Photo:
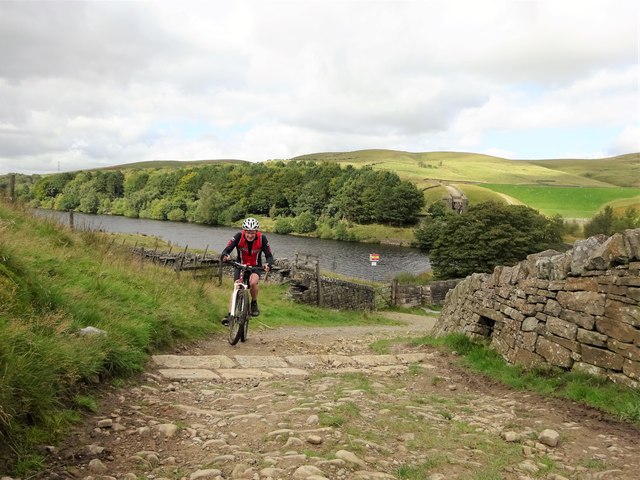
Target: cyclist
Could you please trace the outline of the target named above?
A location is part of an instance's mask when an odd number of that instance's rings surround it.
[[[231,239],[223,250],[221,254],[222,261],[229,261],[232,250],[237,249],[237,261],[250,266],[257,266],[262,267],[262,255],[266,258],[265,272],[269,272],[273,264],[273,257],[270,246],[266,237],[259,230],[259,222],[254,218],[250,217],[245,219],[242,225],[242,231],[235,234]],[[257,273],[252,273],[249,279],[249,287],[252,299],[250,310],[252,316],[258,316],[260,313],[257,301],[259,292],[259,283],[260,275]],[[234,281],[243,281],[240,277],[240,269],[236,268],[234,274]],[[230,314],[222,320],[222,325],[228,325]]]

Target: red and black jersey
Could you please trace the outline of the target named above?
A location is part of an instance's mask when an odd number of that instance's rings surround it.
[[[247,241],[243,230],[234,235],[222,252],[220,256],[229,255],[236,248],[238,253],[237,261],[250,266],[262,266],[262,255],[263,253],[269,267],[273,264],[273,256],[267,238],[261,232],[257,232],[254,241]]]

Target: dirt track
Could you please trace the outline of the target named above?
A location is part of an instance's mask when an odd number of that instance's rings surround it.
[[[65,445],[51,455],[49,472],[39,478],[132,479],[304,479],[308,480],[393,479],[621,479],[638,479],[640,468],[639,430],[603,417],[599,412],[567,402],[509,390],[456,366],[457,356],[430,348],[393,344],[388,353],[379,356],[368,347],[375,339],[418,336],[429,332],[433,318],[397,315],[406,325],[395,327],[366,327],[266,329],[254,321],[246,343],[231,347],[222,336],[179,349],[170,356],[157,356],[139,382],[105,393],[98,415],[89,418]]]

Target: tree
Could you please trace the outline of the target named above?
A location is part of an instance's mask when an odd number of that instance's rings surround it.
[[[37,183],[34,188],[35,197],[40,200],[44,200],[48,198],[54,198],[63,191],[66,184],[74,179],[74,174],[66,172],[64,173],[42,177]]]
[[[448,219],[457,215],[453,210],[440,201],[438,201],[431,204],[428,209],[428,217],[420,223],[414,231],[416,242],[419,248],[428,252],[432,249],[435,241],[441,234],[442,229],[445,228]]]
[[[328,182],[314,179],[307,182],[299,189],[298,195],[295,201],[295,205],[294,209],[297,214],[301,214],[303,212],[310,212],[316,216],[320,215],[328,202],[329,195],[328,192]]]
[[[294,231],[293,218],[281,216],[276,219],[274,226],[275,233],[282,234],[288,234]]]
[[[212,184],[207,182],[202,187],[199,191],[198,194],[199,199],[195,211],[195,222],[213,225],[217,225],[220,221],[221,214],[228,205],[224,200],[222,195]]]
[[[553,228],[554,221],[548,219],[531,208],[520,205],[506,205],[494,202],[486,202],[471,207],[465,213],[448,217],[434,229],[430,257],[435,275],[439,278],[461,278],[476,272],[490,273],[497,265],[513,265],[526,258],[527,255],[557,246],[561,243],[560,232]]]
[[[401,226],[410,223],[415,223],[416,215],[425,205],[424,194],[413,183],[406,182],[400,182],[393,186],[380,189],[376,210],[376,219],[378,223],[387,223],[391,225]]]
[[[126,175],[123,186],[124,188],[124,193],[125,197],[128,197],[144,188],[149,178],[148,172],[135,170]]]
[[[609,236],[615,233],[628,229],[636,228],[640,227],[640,218],[636,209],[632,207],[627,208],[623,216],[616,216],[611,206],[606,206],[603,210],[594,216],[584,227],[584,236],[588,237],[599,234],[603,234]]]
[[[294,223],[295,230],[300,233],[309,233],[314,231],[317,227],[316,221],[314,216],[310,212],[306,211],[307,212],[302,212],[299,216],[295,218]]]

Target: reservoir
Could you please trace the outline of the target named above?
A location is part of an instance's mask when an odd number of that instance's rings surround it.
[[[301,261],[308,255],[318,256],[321,270],[329,271],[356,278],[375,281],[389,281],[398,273],[405,272],[416,274],[432,270],[427,254],[417,249],[399,246],[346,242],[264,232],[276,259],[286,259],[293,261],[297,253]],[[174,245],[174,252],[180,248],[199,249],[203,250],[208,247],[209,252],[218,253],[222,250],[233,235],[238,232],[238,228],[211,226],[188,223],[129,218],[121,216],[101,215],[90,215],[75,212],[74,217],[74,225],[77,229],[92,230],[99,230],[112,233],[131,233],[157,237]],[[69,213],[38,209],[35,214],[52,218],[63,224],[69,224]],[[369,255],[379,255],[379,259],[373,266]]]

